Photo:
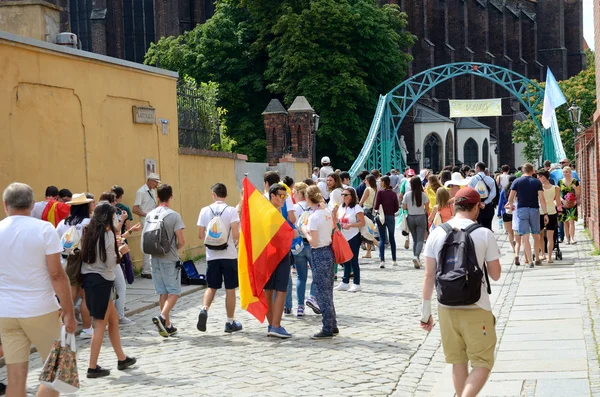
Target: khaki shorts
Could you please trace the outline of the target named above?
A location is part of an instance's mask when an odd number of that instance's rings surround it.
[[[439,323],[443,349],[447,364],[461,364],[470,361],[473,368],[484,368],[491,370],[494,364],[494,357],[496,341],[495,319],[492,312],[480,308],[474,309],[456,309],[438,306]]]
[[[43,361],[45,361],[50,352],[53,344],[56,339],[60,339],[61,329],[61,323],[58,310],[44,315],[28,318],[0,318],[0,334],[2,338],[2,344],[6,364],[15,364],[29,361],[31,344],[35,346]]]

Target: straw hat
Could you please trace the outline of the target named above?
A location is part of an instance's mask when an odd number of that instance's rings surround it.
[[[443,186],[447,187],[451,185],[458,186],[465,186],[469,184],[470,182],[470,178],[465,179],[462,176],[459,172],[454,172],[456,173],[452,173],[451,180],[445,182]]]
[[[72,197],[71,201],[67,202],[66,204],[74,206],[75,205],[81,205],[89,203],[93,201],[93,199],[88,199],[85,194],[86,193],[80,193],[78,194],[74,194]]]
[[[147,180],[151,180],[155,181],[159,183],[161,182],[160,180],[160,176],[156,173],[150,173],[147,178]]]

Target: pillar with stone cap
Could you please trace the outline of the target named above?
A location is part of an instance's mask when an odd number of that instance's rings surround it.
[[[309,159],[309,164],[312,164],[312,116],[315,112],[307,100],[304,96],[297,96],[288,110],[289,116],[289,124],[291,139],[291,152],[293,157],[300,158]]]
[[[283,156],[285,149],[285,139],[288,126],[288,113],[284,107],[278,99],[272,99],[262,114],[263,115],[267,146],[267,161],[270,166],[275,166]]]

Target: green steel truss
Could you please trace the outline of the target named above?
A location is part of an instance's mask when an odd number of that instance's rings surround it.
[[[403,169],[407,166],[403,162],[400,149],[398,131],[402,122],[411,108],[426,93],[437,85],[458,76],[467,75],[475,75],[489,80],[499,85],[511,93],[525,108],[533,117],[543,139],[544,149],[544,159],[548,159],[554,162],[560,157],[564,157],[564,150],[561,143],[557,124],[547,130],[542,127],[537,118],[542,113],[536,110],[539,104],[543,102],[544,91],[539,85],[525,77],[511,70],[496,65],[481,63],[466,62],[448,64],[435,67],[420,73],[406,80],[385,95],[380,97],[367,139],[360,153],[351,167],[350,172],[353,182],[356,183],[356,175],[363,169],[370,170],[376,168],[386,172],[393,168]],[[534,90],[530,91],[531,86]]]

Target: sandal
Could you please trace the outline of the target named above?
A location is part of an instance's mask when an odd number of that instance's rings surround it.
[[[370,255],[363,255],[362,258],[368,259],[373,257]]]

